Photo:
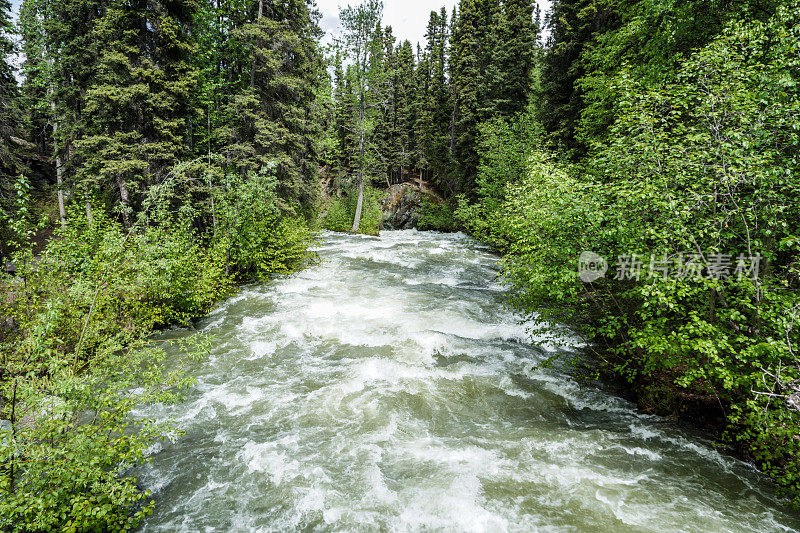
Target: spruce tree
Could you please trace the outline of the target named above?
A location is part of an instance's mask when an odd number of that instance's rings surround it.
[[[447,78],[448,36],[447,12],[443,7],[440,12],[431,11],[426,37],[428,42],[426,47],[427,69],[427,89],[421,95],[424,99],[422,105],[424,110],[422,127],[424,156],[430,169],[431,176],[440,187],[452,193],[453,185],[451,178],[450,139],[449,126],[452,114],[451,105],[451,93]]]
[[[194,2],[187,0],[166,2],[113,0],[104,4],[103,14],[94,27],[92,48],[97,58],[95,78],[85,92],[85,134],[76,142],[77,154],[83,162],[80,175],[85,182],[92,184],[110,201],[110,190],[116,185],[122,207],[122,220],[129,226],[137,194],[147,186],[160,181],[186,152],[191,95],[196,83],[196,73],[189,61],[192,50],[186,28],[193,15]]]
[[[10,10],[11,6],[9,0],[0,0],[0,181],[0,188],[16,173],[19,162],[13,144],[12,137],[16,134],[21,115],[19,105],[19,92],[10,61],[15,51],[15,47],[10,37],[13,29],[10,18]]]
[[[458,167],[458,188],[460,192],[467,192],[473,187],[478,164],[477,143],[477,129],[479,121],[479,112],[482,77],[480,67],[481,44],[478,39],[478,29],[481,19],[476,0],[462,0],[453,32],[451,60],[453,64],[453,80],[455,105],[454,143],[453,154]]]
[[[413,104],[414,118],[414,129],[417,135],[414,150],[414,160],[421,179],[427,177],[430,170],[430,162],[428,158],[428,153],[432,144],[432,129],[430,125],[432,121],[430,98],[431,79],[430,58],[427,52],[422,50],[419,44],[417,44],[416,58],[417,66],[414,79],[415,95]]]
[[[395,108],[398,136],[398,161],[400,168],[400,177],[402,181],[404,173],[410,173],[412,168],[417,164],[414,156],[416,141],[414,103],[416,92],[414,83],[415,73],[415,65],[413,48],[410,41],[406,40],[397,48],[396,55]]]
[[[575,136],[583,106],[583,90],[577,82],[586,72],[584,63],[580,58],[595,34],[603,32],[615,24],[613,12],[613,3],[608,0],[554,0],[547,22],[550,31],[550,35],[546,54],[543,61],[542,80],[542,93],[538,110],[539,119],[557,146],[577,155],[584,152],[586,148]]]
[[[334,175],[342,175],[346,172],[349,165],[349,156],[352,152],[352,148],[348,144],[349,113],[347,109],[348,96],[347,91],[348,87],[343,66],[341,53],[337,50],[333,59],[333,74],[332,85],[333,100],[332,135],[336,148],[332,163]]]
[[[305,2],[301,0],[292,0],[278,4],[272,4],[259,0],[252,3],[251,20],[243,25],[235,34],[244,43],[247,54],[240,63],[245,66],[246,75],[240,78],[244,83],[239,92],[231,98],[227,114],[232,118],[228,154],[241,174],[267,172],[273,165],[278,181],[278,192],[282,198],[307,208],[311,207],[316,197],[318,162],[320,151],[319,139],[322,131],[321,112],[317,105],[315,94],[321,81],[322,59],[315,44],[320,31]]]
[[[395,47],[395,39],[390,26],[385,29],[383,44],[384,48],[385,67],[387,76],[386,91],[386,97],[384,108],[383,118],[381,127],[384,147],[388,168],[387,182],[390,184],[397,180],[402,162],[402,145],[399,115],[399,87],[401,83],[398,56],[399,47]]]
[[[391,148],[392,140],[392,103],[393,97],[391,88],[392,76],[392,64],[391,51],[392,45],[388,43],[389,35],[385,32],[380,23],[378,23],[369,44],[369,64],[367,74],[367,88],[369,105],[374,111],[369,114],[374,116],[372,127],[373,133],[369,142],[371,150],[374,155],[375,171],[375,178],[382,179],[387,179],[392,163]]]
[[[528,102],[531,88],[531,76],[539,30],[534,19],[534,6],[532,0],[504,0],[502,14],[497,19],[500,23],[496,34],[498,38],[497,45],[493,55],[493,63],[497,65],[498,77],[495,81],[494,106],[498,115],[509,117],[524,110]]]

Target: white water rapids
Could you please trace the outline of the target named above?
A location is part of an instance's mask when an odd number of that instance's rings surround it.
[[[800,517],[773,497],[774,489],[749,466],[718,452],[702,437],[671,422],[637,413],[632,404],[596,387],[581,385],[564,373],[534,367],[551,353],[535,345],[518,317],[504,305],[503,288],[496,283],[496,259],[460,235],[392,231],[378,238],[324,234],[318,248],[322,263],[288,278],[248,287],[216,308],[199,326],[216,340],[210,357],[189,369],[198,381],[185,403],[175,406],[150,406],[145,415],[177,418],[186,435],[153,451],[152,463],[139,469],[140,483],[153,491],[157,510],[144,524],[143,531],[640,531],[747,532],[794,531],[800,528]]]

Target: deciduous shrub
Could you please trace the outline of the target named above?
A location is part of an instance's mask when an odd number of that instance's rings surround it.
[[[800,334],[796,325],[800,312],[800,233],[800,160],[796,118],[800,105],[800,64],[796,43],[800,41],[800,4],[781,7],[770,22],[735,22],[719,37],[682,62],[676,84],[652,87],[621,71],[615,82],[615,118],[608,137],[597,143],[578,167],[545,155],[535,136],[528,136],[522,158],[514,125],[491,124],[485,132],[478,201],[462,201],[458,213],[474,234],[508,253],[504,261],[505,279],[513,286],[516,301],[555,336],[560,330],[552,324],[565,322],[581,335],[613,371],[637,384],[649,408],[716,412],[726,421],[726,435],[800,504]],[[605,276],[585,283],[578,276],[578,258],[586,250],[606,258],[611,268]],[[699,267],[689,275],[677,275],[684,258],[696,255]],[[727,270],[716,276],[710,274],[718,258],[727,258]],[[746,275],[735,274],[739,253],[748,258]],[[639,262],[637,271],[619,272],[627,257]],[[751,269],[754,256],[761,260],[757,277]],[[669,269],[651,271],[650,264]]]

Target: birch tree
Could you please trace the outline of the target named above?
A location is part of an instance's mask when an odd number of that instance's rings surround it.
[[[373,116],[374,108],[369,100],[370,44],[373,36],[381,20],[383,5],[380,0],[366,0],[361,4],[354,7],[349,6],[341,11],[340,16],[344,29],[344,38],[343,43],[347,60],[351,63],[352,81],[357,102],[357,115],[354,127],[357,140],[357,151],[356,156],[358,197],[353,224],[351,231],[357,234],[363,209],[365,176],[368,171],[369,164],[374,155],[369,145],[374,126]]]

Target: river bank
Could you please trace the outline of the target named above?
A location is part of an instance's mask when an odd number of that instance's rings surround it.
[[[0,487],[7,491],[0,500],[0,529],[12,531],[131,529],[150,512],[153,504],[125,467],[143,460],[148,447],[168,435],[177,435],[168,420],[141,420],[129,415],[138,404],[177,402],[192,381],[181,369],[202,355],[206,343],[202,336],[179,345],[180,361],[174,368],[164,366],[165,348],[149,338],[154,331],[173,324],[185,325],[208,312],[215,303],[231,294],[237,284],[287,273],[309,264],[310,232],[304,222],[253,202],[246,224],[229,225],[204,242],[190,225],[148,220],[148,213],[141,214],[142,224],[131,229],[98,213],[91,223],[75,219],[57,232],[35,259],[31,247],[16,253],[16,276],[0,280],[7,291],[0,300],[0,387],[1,439],[10,445],[0,447]]]

